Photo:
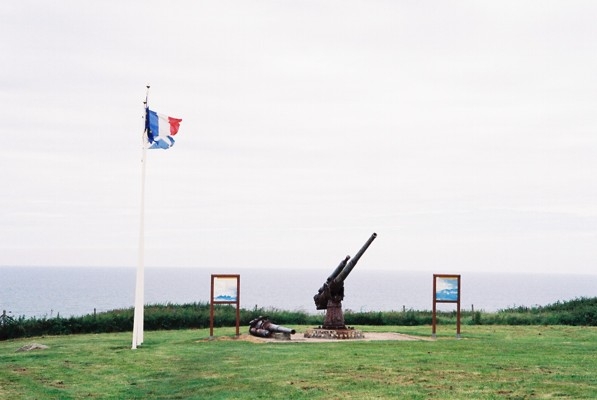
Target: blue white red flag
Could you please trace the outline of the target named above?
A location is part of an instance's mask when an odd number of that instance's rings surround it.
[[[175,141],[173,137],[176,135],[179,129],[182,119],[175,118],[160,114],[147,108],[146,121],[146,132],[149,144],[149,149],[168,149],[174,145]]]

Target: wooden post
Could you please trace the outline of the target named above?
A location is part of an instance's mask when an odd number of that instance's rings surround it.
[[[438,275],[434,275],[433,282],[433,294],[432,305],[433,303],[432,310],[432,337],[436,339],[436,285],[436,276]]]
[[[211,277],[211,281],[210,302],[210,339],[213,339],[214,317],[214,301],[213,303],[214,295],[214,275],[212,275]]]
[[[457,312],[457,339],[461,339],[461,333],[460,335],[461,329],[461,294],[461,282],[460,275],[458,275],[458,291]]]
[[[240,336],[240,275],[238,275],[237,278],[237,286],[236,305],[236,336]]]

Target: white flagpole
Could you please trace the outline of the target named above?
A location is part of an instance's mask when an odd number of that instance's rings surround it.
[[[140,216],[139,245],[135,295],[135,303],[132,342],[132,349],[136,349],[138,345],[142,344],[144,339],[143,335],[144,331],[144,235],[144,220],[145,198],[146,155],[147,148],[146,121],[144,122],[144,132],[142,136],[142,157],[141,161],[142,165]],[[148,98],[148,94],[150,86],[147,86],[147,90],[144,111],[145,111],[144,120],[147,118]]]

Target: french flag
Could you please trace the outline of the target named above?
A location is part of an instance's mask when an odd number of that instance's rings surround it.
[[[146,129],[149,145],[149,149],[168,149],[174,145],[175,141],[173,137],[176,135],[179,129],[182,119],[174,118],[160,114],[147,108],[146,123]]]

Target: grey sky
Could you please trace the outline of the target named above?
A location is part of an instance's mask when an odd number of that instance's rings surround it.
[[[354,254],[373,231],[379,234],[366,255],[368,267],[457,273],[462,271],[597,272],[597,39],[597,3],[592,1],[174,1],[24,1],[4,1],[0,6],[0,107],[3,119],[0,163],[3,173],[3,194],[0,198],[0,265],[136,266],[139,229],[142,117],[146,83],[151,85],[149,103],[153,110],[184,119],[174,149],[148,152],[146,191],[146,265],[164,266],[308,268],[332,268],[347,254]]]

